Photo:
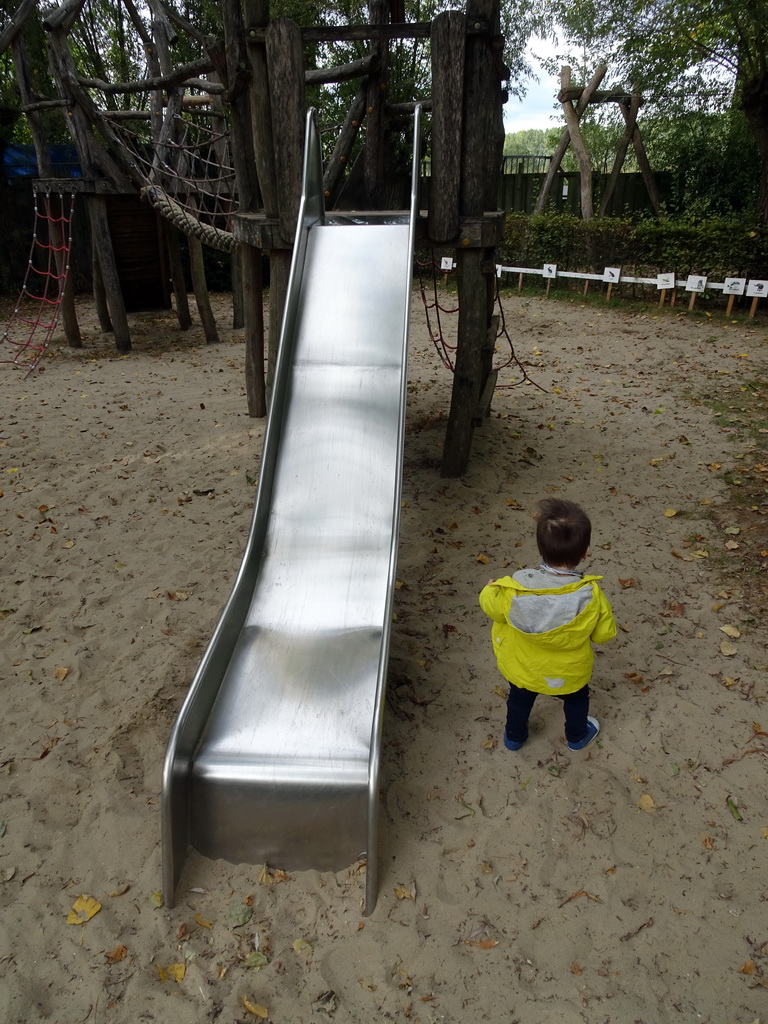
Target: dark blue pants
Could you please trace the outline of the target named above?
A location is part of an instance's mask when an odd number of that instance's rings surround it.
[[[538,694],[534,691],[521,688],[510,683],[510,690],[507,703],[506,735],[510,740],[521,743],[528,738],[528,720]],[[586,684],[581,690],[557,697],[563,702],[566,740],[576,744],[587,736],[590,690]]]

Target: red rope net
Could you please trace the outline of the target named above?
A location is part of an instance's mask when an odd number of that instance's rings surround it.
[[[427,326],[431,340],[442,363],[448,371],[454,372],[454,354],[458,346],[447,339],[443,321],[444,316],[459,313],[458,298],[453,296],[451,307],[441,301],[438,283],[441,274],[446,282],[454,272],[452,260],[441,260],[439,264],[433,253],[430,259],[423,262],[416,260],[418,270],[420,291],[425,311]],[[520,378],[504,383],[497,383],[495,390],[509,389],[527,383],[545,390],[529,377],[526,369],[516,354],[508,329],[497,277],[495,295],[495,308],[499,318],[499,327],[496,337],[496,356],[501,358],[501,362],[494,361],[493,370],[499,372],[511,366],[516,367]],[[455,338],[457,334],[457,327],[452,327],[451,336]]]
[[[31,247],[23,285],[11,317],[0,338],[0,363],[9,363],[30,374],[35,369],[46,350],[59,321],[61,306],[69,273],[75,194],[34,193],[35,221]]]

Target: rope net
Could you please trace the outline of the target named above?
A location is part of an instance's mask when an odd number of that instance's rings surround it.
[[[438,284],[440,274],[446,280],[455,273],[454,269],[446,269],[439,264],[433,252],[428,260],[416,260],[419,278],[419,286],[430,338],[444,367],[453,373],[455,368],[454,357],[457,347],[456,341],[449,341],[444,326],[444,317],[459,313],[459,304],[443,305]],[[500,375],[503,370],[513,366],[517,371],[519,377],[502,382],[497,381],[495,390],[507,390],[525,384],[531,384],[541,390],[546,390],[532,380],[517,355],[509,333],[500,293],[498,278],[496,278],[494,307],[499,319],[499,326],[496,337],[495,354],[496,358],[492,369]],[[457,338],[457,321],[451,328],[451,338]]]
[[[134,177],[144,182],[140,193],[153,204],[160,214],[188,234],[194,235],[213,248],[231,252],[237,244],[231,232],[231,218],[237,207],[236,184],[229,129],[224,113],[174,113],[168,110],[157,142],[152,142],[146,117],[138,113],[135,121],[121,117],[119,121],[104,111],[103,116],[129,155]],[[187,101],[209,101],[210,97],[188,94]]]
[[[28,374],[34,370],[47,349],[53,334],[59,323],[61,307],[69,274],[75,201],[74,193],[64,194],[34,193],[34,207],[35,221],[31,247],[23,285],[11,317],[0,338],[0,363],[11,363]]]

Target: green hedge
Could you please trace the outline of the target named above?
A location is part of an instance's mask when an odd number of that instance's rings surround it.
[[[596,218],[587,222],[568,214],[547,214],[536,216],[514,213],[507,217],[504,240],[498,254],[505,265],[539,268],[545,263],[557,263],[558,269],[580,272],[601,272],[607,266],[620,266],[627,275],[654,276],[659,272],[674,270],[679,277],[695,274],[705,275],[713,281],[722,281],[727,275],[768,280],[768,226],[733,218],[711,218],[700,223],[677,219],[633,221],[619,218]]]

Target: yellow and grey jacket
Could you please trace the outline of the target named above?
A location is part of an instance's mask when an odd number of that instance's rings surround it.
[[[616,636],[616,624],[608,601],[597,584],[601,576],[585,576],[558,587],[540,586],[548,581],[540,570],[524,570],[511,577],[502,577],[482,590],[479,601],[483,611],[493,620],[492,639],[499,670],[506,679],[517,686],[545,694],[562,695],[578,691],[590,681],[594,658],[592,643],[604,643]],[[523,580],[537,585],[526,586]]]

